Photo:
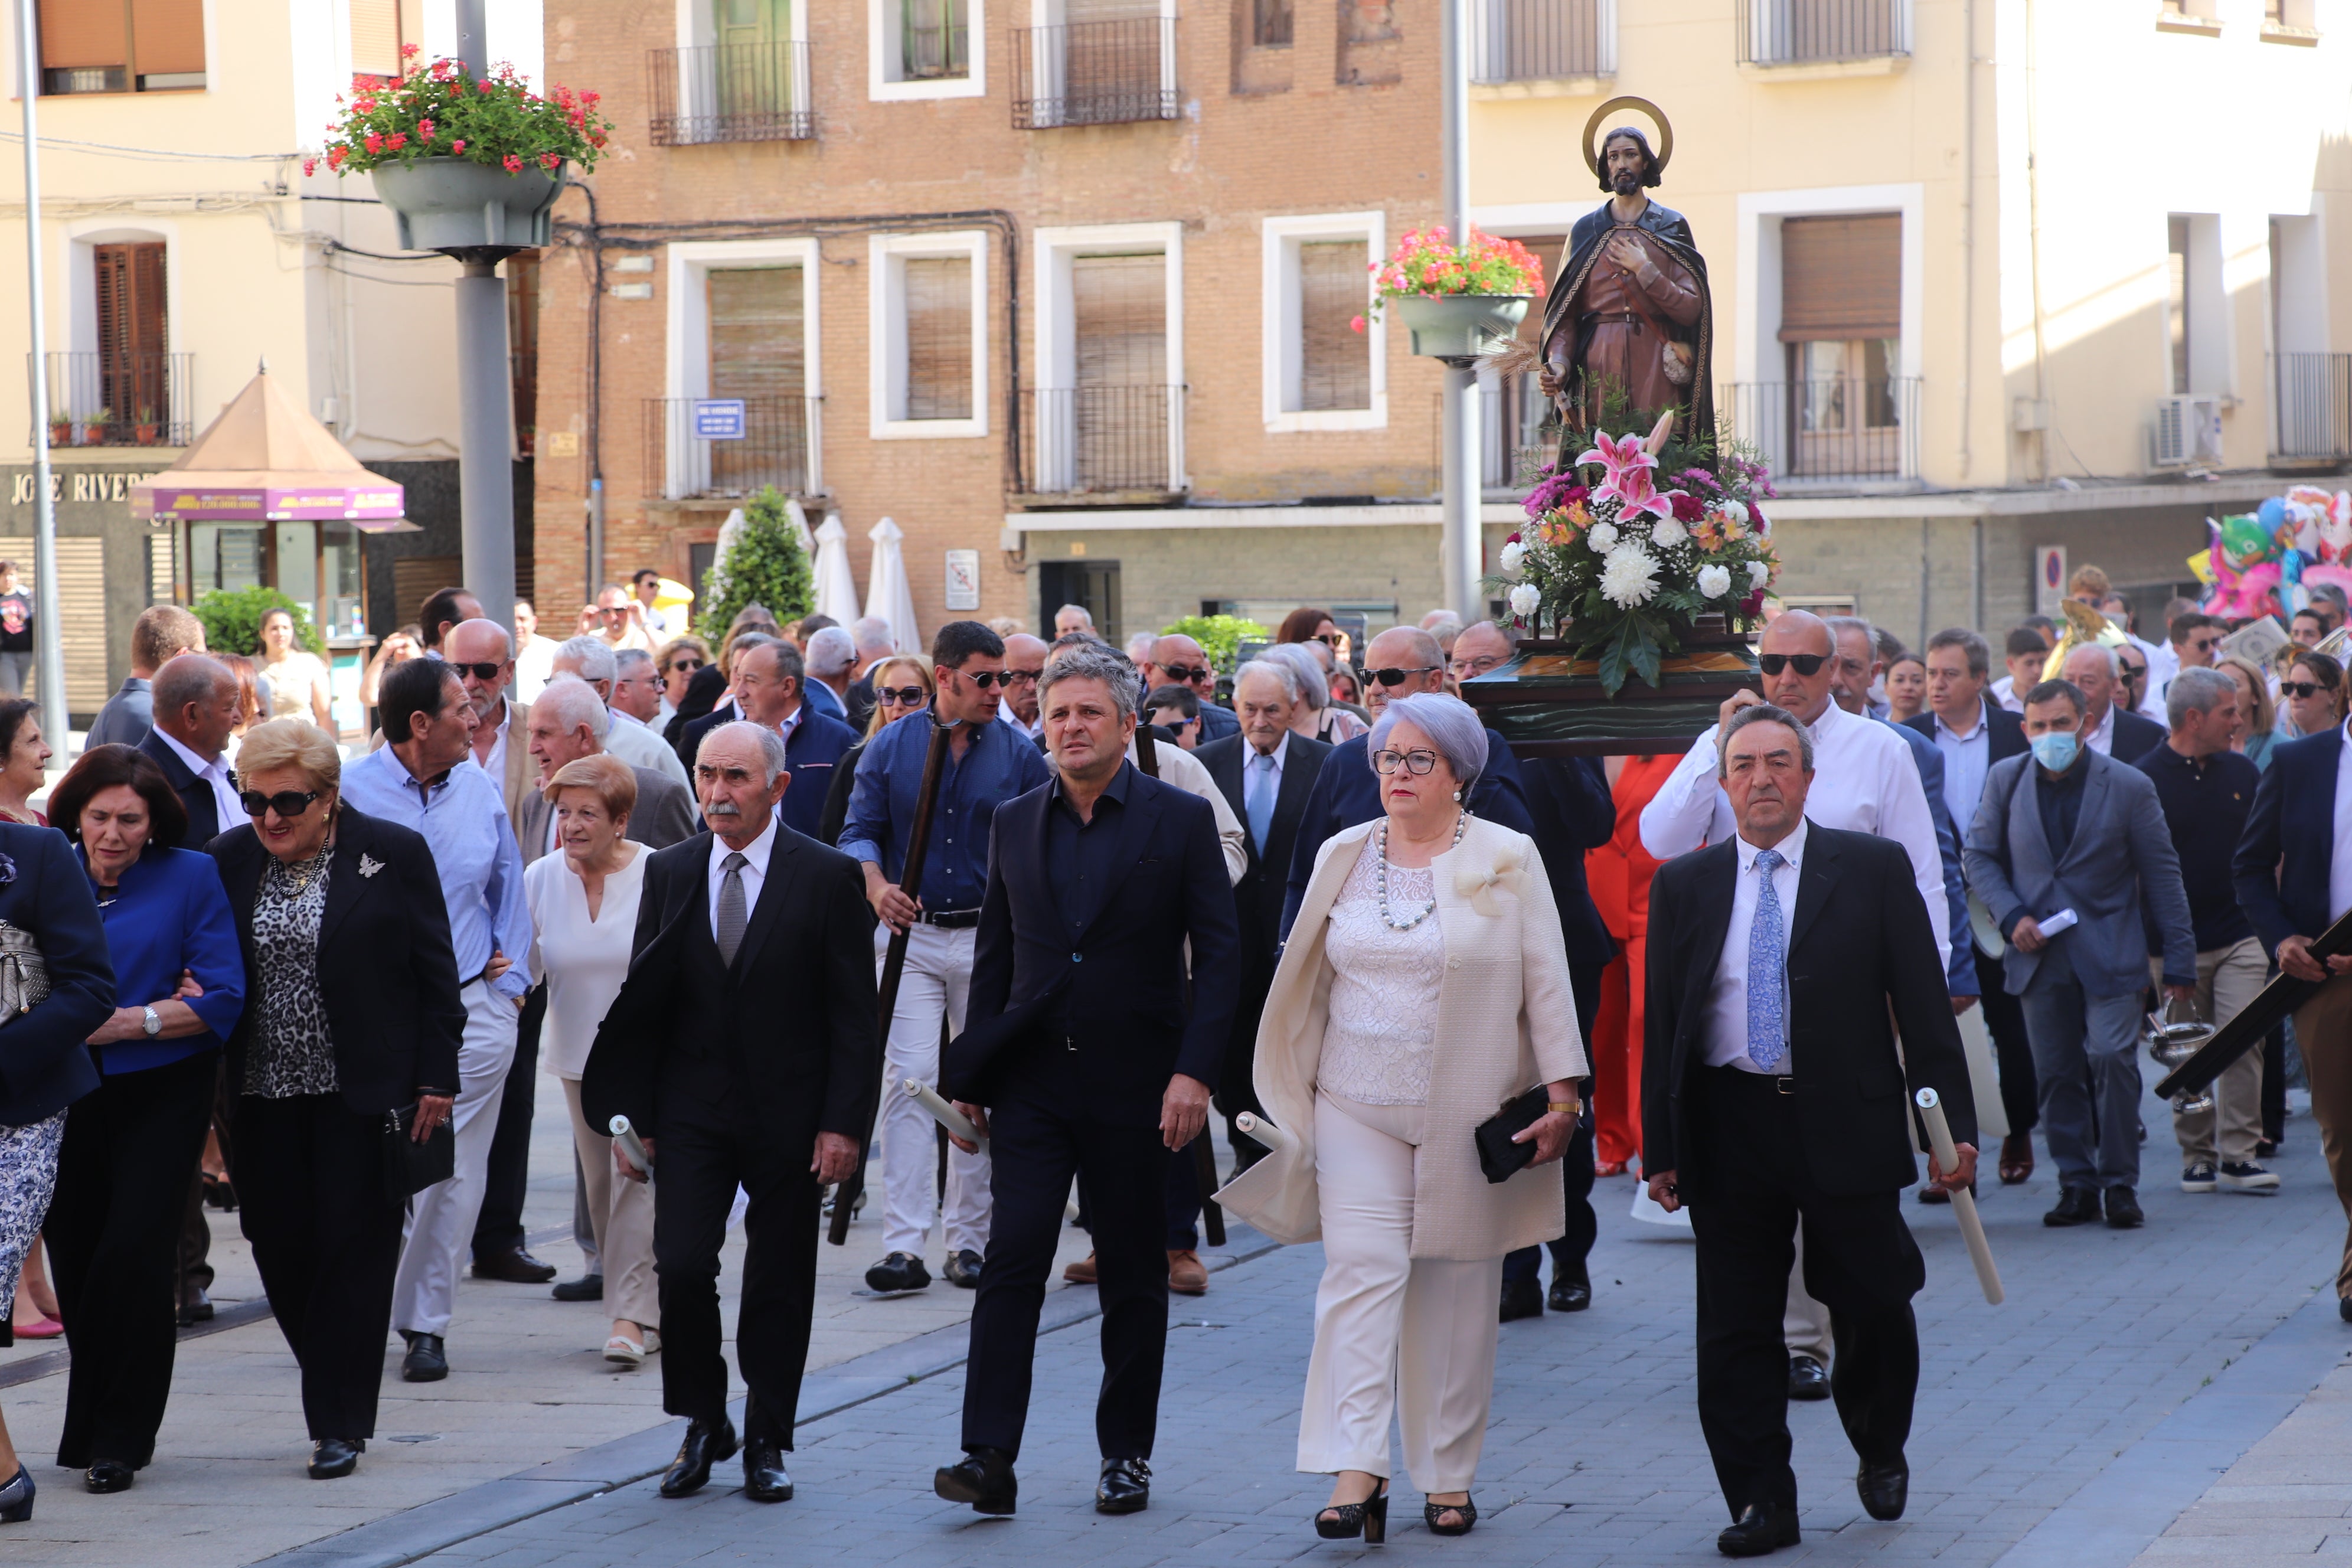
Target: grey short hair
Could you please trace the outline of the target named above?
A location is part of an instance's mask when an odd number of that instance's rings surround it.
[[[738,720],[719,725],[705,732],[697,748],[697,764],[714,741],[728,735],[749,736],[756,739],[761,751],[765,785],[772,786],[786,769],[788,763],[785,740],[775,727]]]
[[[1874,659],[1878,652],[1878,636],[1876,628],[1866,618],[1852,616],[1830,616],[1822,618],[1830,630],[1833,650],[1838,638],[1847,631],[1859,632],[1871,643]]]
[[[2079,654],[2087,649],[2096,652],[2104,658],[2106,672],[2111,679],[2118,678],[2119,674],[2116,657],[2113,648],[2100,644],[2086,643],[2078,645],[2068,650],[2061,665],[2062,674],[2066,663],[2070,663]]]
[[[604,704],[587,682],[575,675],[562,674],[552,677],[530,706],[550,708],[566,731],[584,725],[601,742],[609,732],[611,719]]]
[[[1084,626],[1091,629],[1095,624],[1091,612],[1082,605],[1066,603],[1055,611],[1053,619],[1058,621],[1063,615],[1074,613],[1079,616]]]
[[[1136,715],[1138,694],[1136,670],[1131,661],[1113,648],[1076,645],[1058,651],[1047,663],[1040,678],[1038,690],[1041,710],[1045,707],[1051,688],[1072,678],[1100,680],[1109,691],[1118,717],[1123,720]]]
[[[805,686],[805,663],[801,650],[787,639],[769,638],[752,646],[757,648],[763,648],[770,652],[778,679],[788,677]]]
[[[616,668],[613,647],[600,637],[593,636],[578,636],[565,640],[557,647],[554,658],[573,662],[577,667],[577,672],[583,679],[610,681],[616,678]]]
[[[189,653],[182,655],[163,665],[152,679],[151,702],[154,713],[176,718],[188,704],[214,700],[223,690],[236,688],[238,679],[227,666],[206,655]]]
[[[2220,701],[2234,700],[2238,694],[2237,682],[2221,670],[2206,668],[2193,668],[2179,671],[2169,685],[2166,700],[2166,710],[2169,727],[2178,731],[2190,712],[2209,713]]]
[[[1808,774],[1814,771],[1814,742],[1808,727],[1789,710],[1768,702],[1741,709],[1722,728],[1718,740],[1718,778],[1727,780],[1727,760],[1730,741],[1741,730],[1758,723],[1780,723],[1790,729],[1799,739],[1801,766]]]
[[[1476,711],[1460,699],[1444,693],[1421,692],[1387,700],[1369,737],[1367,757],[1383,749],[1398,722],[1408,721],[1427,735],[1454,773],[1466,798],[1474,784],[1485,773],[1490,749],[1486,730]]]
[[[624,679],[622,672],[634,670],[641,665],[651,670],[655,665],[654,654],[640,648],[624,648],[615,651],[614,658],[616,675]]]
[[[1280,661],[1294,670],[1297,677],[1298,689],[1294,695],[1294,700],[1303,700],[1310,710],[1319,711],[1328,705],[1328,672],[1306,644],[1278,644],[1262,650],[1260,659]]]
[[[1234,689],[1237,694],[1243,679],[1252,675],[1262,675],[1276,679],[1283,687],[1286,700],[1294,703],[1300,700],[1302,695],[1298,673],[1287,660],[1277,660],[1260,658],[1245,661],[1237,668],[1234,675]]]
[[[887,617],[868,616],[854,621],[848,629],[853,638],[856,651],[861,654],[885,655],[897,650],[892,628]]]
[[[845,673],[856,663],[857,648],[852,633],[836,626],[821,628],[809,638],[804,656],[808,669],[821,677]]]

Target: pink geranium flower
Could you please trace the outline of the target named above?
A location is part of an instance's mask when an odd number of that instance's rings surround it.
[[[1644,448],[1642,437],[1633,434],[1617,438],[1601,432],[1596,436],[1597,449],[1585,452],[1577,458],[1578,466],[1600,462],[1605,468],[1604,482],[1591,492],[1593,502],[1614,500],[1620,505],[1622,521],[1646,517],[1664,519],[1673,515],[1672,503],[1654,489],[1652,476],[1657,465],[1655,458]]]

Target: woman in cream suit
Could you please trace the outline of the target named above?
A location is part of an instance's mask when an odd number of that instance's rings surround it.
[[[1537,1167],[1561,1156],[1575,1128],[1579,1080],[1587,1075],[1557,911],[1535,845],[1525,836],[1470,816],[1460,804],[1486,763],[1486,733],[1473,710],[1452,696],[1420,694],[1389,701],[1370,740],[1385,816],[1336,835],[1323,847],[1263,1014],[1255,1058],[1255,1088],[1286,1145],[1237,1177],[1220,1200],[1284,1244],[1322,1240],[1327,1254],[1302,1415],[1298,1468],[1338,1478],[1315,1528],[1323,1538],[1384,1540],[1392,1409],[1433,1532],[1462,1535],[1478,1517],[1469,1490],[1483,1442],[1493,1386],[1503,1256],[1564,1233],[1563,1189],[1556,1174]],[[1519,1137],[1537,1143],[1536,1163],[1493,1185],[1481,1171],[1473,1131],[1509,1100],[1544,1084],[1550,1109]]]

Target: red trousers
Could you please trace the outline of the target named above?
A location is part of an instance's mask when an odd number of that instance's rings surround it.
[[[1622,952],[1604,970],[1598,1016],[1593,1032],[1595,1158],[1601,1164],[1627,1163],[1639,1156],[1641,1148],[1641,1081],[1643,1057],[1646,936],[1633,935],[1621,944]]]

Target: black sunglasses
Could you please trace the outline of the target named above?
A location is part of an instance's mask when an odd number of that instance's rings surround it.
[[[2282,681],[2280,689],[2283,695],[2305,700],[2326,691],[2332,695],[2331,689],[2315,682],[2303,681]]]
[[[674,671],[689,671],[698,670],[704,667],[705,660],[690,658],[678,658],[672,660],[668,668]]]
[[[289,791],[266,795],[259,792],[247,790],[240,793],[239,801],[247,816],[258,818],[273,809],[279,817],[290,819],[303,815],[310,804],[320,798],[317,791]]]
[[[1408,668],[1388,668],[1369,669],[1364,672],[1367,678],[1385,687],[1395,687],[1412,676],[1433,672],[1440,667],[1416,667]]]
[[[910,685],[903,688],[877,688],[876,693],[878,703],[904,706],[919,706],[929,694],[920,685]]]
[[[1786,667],[1793,666],[1798,676],[1809,678],[1818,673],[1829,656],[1810,654],[1763,654],[1759,657],[1759,668],[1766,676],[1779,676]]]
[[[1195,681],[1211,677],[1213,673],[1211,668],[1206,666],[1192,667],[1177,664],[1160,666],[1164,674],[1176,683],[1188,685]]]
[[[987,671],[967,672],[960,670],[949,672],[959,675],[983,689],[999,685],[1009,685],[1012,678],[1009,671]]]
[[[1340,638],[1340,634],[1317,634],[1311,639],[1324,644],[1328,647],[1336,648],[1339,645]]]
[[[488,681],[499,679],[504,668],[503,662],[492,661],[466,662],[447,661],[446,667],[459,673],[461,677],[470,674],[479,680]]]

